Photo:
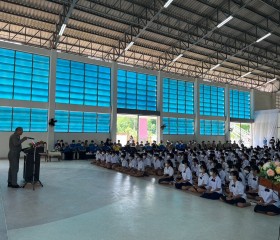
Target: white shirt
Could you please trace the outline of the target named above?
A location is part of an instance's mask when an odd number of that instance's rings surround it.
[[[258,178],[257,176],[255,177],[254,178],[253,174],[249,174],[248,182],[249,188],[250,186],[253,190],[257,190],[258,188]]]
[[[219,176],[216,176],[215,179],[211,176],[209,179],[208,185],[208,189],[212,191],[218,188],[221,190],[215,192],[219,193],[222,193],[221,182],[221,180]]]
[[[245,188],[243,184],[241,183],[243,182],[237,181],[234,183],[234,182],[232,179],[229,184],[229,189],[232,194],[234,195],[232,196],[242,195],[240,196],[244,199],[246,199],[246,195],[244,191]]]
[[[140,171],[144,171],[145,170],[144,163],[143,161],[139,161],[138,164],[137,168],[139,172]]]
[[[122,162],[122,167],[128,167],[128,163],[126,159],[123,159]]]
[[[95,158],[96,160],[100,160],[100,158],[101,154],[97,152]]]
[[[135,158],[131,160],[129,164],[129,167],[132,168],[137,168],[137,162]]]
[[[111,161],[111,155],[110,154],[106,154],[105,159],[106,159],[106,163],[110,163]]]
[[[205,185],[206,188],[209,182],[209,175],[206,173],[200,173],[198,179],[198,187],[203,186],[201,185]]]
[[[154,163],[154,169],[161,169],[162,164],[160,160],[158,158]]]
[[[225,183],[226,174],[224,170],[220,170],[222,171],[219,171],[219,175],[221,179],[222,184],[226,184]]]
[[[270,191],[266,191],[265,192],[266,188],[261,185],[260,184],[259,191],[259,196],[263,199],[265,203],[269,203],[273,200],[277,202],[273,203],[273,205],[277,206],[275,207],[280,207],[279,203],[280,203],[278,194],[277,192],[270,189],[268,189]]]
[[[182,176],[183,180],[190,180],[188,181],[192,184],[193,183],[192,178],[192,173],[189,167],[185,168],[182,172]]]
[[[113,155],[115,156],[111,156],[111,163],[115,164],[116,163],[117,163],[119,158],[118,157],[117,155]]]
[[[178,167],[178,170],[181,174],[184,169],[185,169],[185,165],[182,163],[180,163]]]
[[[174,172],[173,168],[170,166],[169,167],[165,167],[164,170],[164,175],[169,175],[171,178],[173,176]]]
[[[151,167],[151,161],[150,157],[146,157],[146,159],[144,159],[144,165],[150,167]]]
[[[100,160],[103,161],[105,161],[106,156],[104,155],[106,154],[101,154],[100,156]]]
[[[244,176],[242,172],[239,172],[239,176],[241,179],[243,185],[245,186],[246,185],[246,181]]]

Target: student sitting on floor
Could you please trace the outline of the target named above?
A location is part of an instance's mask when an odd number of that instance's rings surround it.
[[[110,152],[108,150],[106,153],[105,159],[106,163],[104,167],[108,169],[111,169],[112,167],[111,161],[111,157],[112,157]]]
[[[221,196],[221,198],[220,199],[226,203],[238,206],[239,207],[245,207],[250,206],[250,203],[246,203],[246,200],[245,187],[239,179],[239,173],[236,171],[232,171],[230,176],[229,193],[227,196]]]
[[[174,181],[174,176],[173,178],[174,173],[174,170],[173,169],[171,160],[167,160],[167,163],[165,164],[164,173],[163,177],[158,180],[158,182],[159,184],[164,183],[170,183]]]
[[[204,164],[203,163],[200,167],[198,181],[199,182],[189,189],[189,190],[193,192],[203,193],[206,192],[208,184],[209,184],[209,176],[207,172],[206,165]]]
[[[92,160],[91,164],[97,164],[97,162],[100,162],[100,158],[101,154],[99,150],[97,150],[95,156],[96,157]]]
[[[181,174],[182,174],[182,176],[181,180],[180,180],[175,183],[175,187],[178,189],[180,189],[185,190],[190,188],[191,186],[192,188],[192,173],[190,168],[189,165],[188,161],[184,161],[186,160],[182,161],[184,162],[184,168]]]
[[[248,184],[249,188],[247,192],[247,194],[248,198],[252,199],[259,200],[258,193],[259,186],[258,181],[258,175],[260,171],[258,167],[256,166],[252,166],[251,169],[251,171],[248,178]]]
[[[218,174],[218,170],[216,168],[212,168],[210,171],[210,177],[209,182],[207,187],[207,191],[200,196],[203,198],[215,200],[217,200],[220,198],[222,191],[221,180]]]
[[[102,167],[106,165],[106,158],[105,151],[102,151],[100,158],[100,162],[97,162],[97,165],[102,166]]]
[[[130,175],[137,177],[143,177],[145,172],[145,168],[143,160],[141,157],[141,156],[137,158],[137,171],[136,171],[132,174]]]
[[[272,216],[280,214],[280,202],[279,197],[277,193],[271,189],[268,189],[260,185],[259,188],[260,189],[259,192],[260,200],[254,209],[255,212],[260,213],[266,214]]]
[[[117,171],[124,172],[127,170],[128,166],[128,162],[125,156],[126,155],[121,155],[120,158],[120,163],[121,165],[117,167],[116,168]]]
[[[114,151],[113,150],[111,157],[111,168],[114,170],[121,165],[119,163],[119,158],[118,154]]]

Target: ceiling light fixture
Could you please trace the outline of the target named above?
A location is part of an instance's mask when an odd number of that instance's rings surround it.
[[[183,54],[178,55],[174,60],[173,58],[173,62],[175,62],[183,56]]]
[[[164,8],[167,8],[173,1],[174,0],[169,0],[165,3]]]
[[[18,42],[9,41],[0,39],[1,42],[4,42],[18,45],[22,45],[22,43]]]
[[[221,64],[218,64],[214,66],[209,70],[212,71],[219,67]]]
[[[61,28],[59,32],[59,36],[62,36],[64,31],[66,27],[66,24],[63,24],[61,27]]]
[[[233,19],[233,16],[230,16],[227,18],[219,24],[218,23],[217,28],[219,28],[226,24],[228,22]]]
[[[241,76],[241,78],[242,78],[252,73],[250,72],[247,73]]]
[[[272,79],[264,84],[265,85],[274,81],[278,79],[277,78],[273,78],[275,79]]]
[[[132,43],[131,41],[125,49],[125,51],[128,51],[134,44],[133,40]]]
[[[260,42],[271,35],[271,33],[269,33],[265,35],[257,40],[256,41],[258,44]]]

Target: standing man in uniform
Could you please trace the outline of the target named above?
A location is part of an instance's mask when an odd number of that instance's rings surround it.
[[[17,176],[19,168],[19,162],[20,154],[22,147],[21,148],[21,143],[27,140],[27,137],[23,137],[21,140],[20,137],[23,132],[23,128],[21,127],[17,127],[14,133],[10,136],[9,143],[9,151],[8,155],[9,163],[8,182],[8,187],[16,188],[20,188],[20,187],[17,182]]]

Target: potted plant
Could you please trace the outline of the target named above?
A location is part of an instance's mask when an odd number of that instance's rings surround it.
[[[279,192],[280,194],[280,162],[276,161],[277,162],[268,162],[266,163],[261,167],[259,176],[260,176],[259,180],[259,184]]]

